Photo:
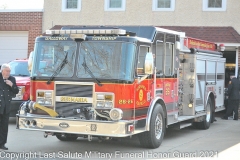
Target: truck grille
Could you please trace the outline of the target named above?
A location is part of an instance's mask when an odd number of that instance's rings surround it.
[[[82,97],[93,98],[93,85],[89,85],[73,84],[56,84],[56,91],[55,96],[58,97]],[[92,107],[92,103],[70,102],[66,102],[56,101],[55,107],[55,111],[58,112],[61,116],[70,117],[79,117],[79,113],[76,112],[77,109],[80,109],[86,107]]]
[[[63,96],[80,97],[92,97],[93,95],[93,86],[91,85],[77,85],[61,84],[56,84],[56,96]]]
[[[66,103],[56,102],[56,111],[57,111],[59,115],[67,117],[79,117],[79,114],[75,112],[77,111],[74,110],[79,109],[83,107],[89,107],[93,105],[91,104],[86,104],[88,103],[83,104],[73,103]]]

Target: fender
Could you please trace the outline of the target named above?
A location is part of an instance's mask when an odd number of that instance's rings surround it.
[[[207,96],[205,103],[206,106],[209,96],[211,98],[212,98],[213,101],[212,101],[214,104],[214,108],[213,109],[214,111],[216,106],[215,105],[215,97],[214,99],[215,95],[213,92],[214,91],[210,91],[208,92],[206,98]],[[203,107],[205,108],[205,106]],[[212,95],[212,96],[211,97],[211,95]]]
[[[155,105],[158,101],[162,101],[164,105],[163,107],[162,105],[165,115],[164,119],[165,117],[166,119],[166,113],[167,115],[166,110],[166,109],[164,101],[161,97],[156,97],[153,99],[152,100],[149,107],[147,114],[146,123],[146,131],[149,131],[150,129],[149,125],[150,127],[150,121],[153,110]],[[167,122],[166,123],[167,125]]]

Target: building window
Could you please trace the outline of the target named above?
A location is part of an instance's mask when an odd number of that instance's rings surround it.
[[[66,8],[69,9],[77,9],[78,5],[77,4],[78,0],[67,0],[67,4]]]
[[[157,8],[171,8],[171,0],[158,0],[157,3]]]
[[[126,0],[105,0],[105,11],[125,11],[126,5]]]
[[[203,0],[203,11],[226,11],[226,8],[227,0]]]
[[[175,0],[153,0],[152,9],[154,11],[174,11],[175,7]]]
[[[122,6],[122,0],[109,0],[109,8],[121,8]]]
[[[208,0],[208,8],[222,8],[222,0]]]
[[[81,0],[62,0],[62,12],[77,12],[81,10]]]

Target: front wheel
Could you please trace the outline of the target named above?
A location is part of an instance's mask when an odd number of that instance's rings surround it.
[[[64,141],[73,141],[77,139],[79,137],[77,135],[71,134],[57,134],[56,136],[59,140]]]
[[[153,148],[151,149],[158,148],[161,144],[164,136],[165,130],[165,122],[164,113],[161,105],[160,104],[156,104],[152,113],[152,115],[150,121],[150,130],[139,134],[138,137],[141,145],[146,148]]]

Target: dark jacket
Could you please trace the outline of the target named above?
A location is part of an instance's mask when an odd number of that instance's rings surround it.
[[[234,79],[233,77],[229,83],[228,88],[228,95],[230,100],[239,100],[239,93],[240,87],[240,83],[238,79],[234,77]]]
[[[11,87],[4,82],[2,75],[2,73],[0,73],[0,114],[9,113],[10,111],[10,104],[13,96],[14,97],[19,91],[19,90],[16,84],[16,81],[14,77],[11,76],[7,79],[9,80],[13,83],[12,87]]]

